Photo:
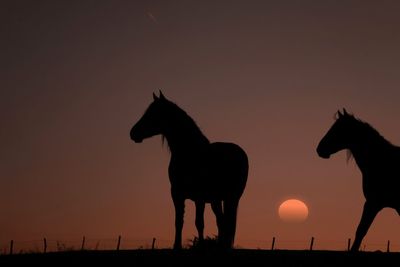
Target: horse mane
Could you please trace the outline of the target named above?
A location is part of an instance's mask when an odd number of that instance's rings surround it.
[[[389,141],[382,136],[377,130],[368,123],[363,121],[359,119],[356,119],[362,126],[361,130],[365,131],[366,137],[371,138],[371,140],[375,140],[376,142],[376,144],[389,145],[393,146],[390,141]]]
[[[200,144],[209,144],[210,142],[206,136],[202,132],[200,128],[196,123],[185,111],[172,101],[163,98],[164,103],[164,107],[166,107],[166,112],[168,113],[169,123],[174,132],[179,133],[184,133],[184,135],[180,136],[179,135],[180,141],[191,140],[196,140]],[[165,142],[168,146],[169,150],[171,150],[171,145],[175,145],[170,143],[172,141],[164,134],[162,134],[162,143],[164,146]]]
[[[353,115],[346,115],[356,123],[358,124],[357,130],[359,128],[358,133],[364,138],[370,141],[374,147],[394,147],[394,146],[391,142],[386,139],[372,126],[368,123],[358,118],[357,118]],[[347,149],[347,162],[354,158],[352,153],[350,149]],[[336,118],[337,121],[340,118]]]

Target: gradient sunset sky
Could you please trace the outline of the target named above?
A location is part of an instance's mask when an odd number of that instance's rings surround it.
[[[248,248],[269,248],[274,235],[277,248],[307,248],[309,240],[314,235],[316,249],[346,249],[348,237],[353,239],[360,218],[364,199],[361,186],[361,175],[354,161],[346,162],[346,152],[341,152],[327,160],[319,158],[315,151],[316,145],[332,124],[334,113],[343,107],[376,128],[382,135],[395,144],[400,144],[400,1],[92,1],[1,1],[0,3],[0,120],[0,249],[12,239],[22,241],[49,239],[109,238],[121,235],[132,240],[132,248],[150,243],[153,237],[165,241],[163,245],[172,246],[174,234],[174,213],[167,173],[169,153],[157,136],[137,145],[130,140],[129,131],[152,100],[152,93],[162,89],[167,98],[175,102],[192,116],[209,140],[235,142],[246,150],[250,163],[249,180],[239,208],[236,245]],[[366,249],[385,249],[386,240],[391,239],[392,250],[400,251],[400,218],[394,210],[384,209],[377,217],[365,239]],[[310,213],[306,222],[293,224],[280,221],[277,207],[287,198],[298,198],[308,205]],[[183,240],[195,236],[194,204],[187,200]],[[205,231],[208,236],[216,233],[215,217],[207,206]]]

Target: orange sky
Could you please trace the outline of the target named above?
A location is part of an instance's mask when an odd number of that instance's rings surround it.
[[[277,237],[276,246],[280,248],[307,248],[310,237],[315,236],[315,249],[344,249],[348,238],[353,236],[361,214],[363,200],[360,173],[354,162],[346,163],[346,153],[342,152],[327,160],[319,159],[314,149],[332,123],[335,111],[343,107],[374,126],[384,136],[395,144],[400,144],[400,49],[400,4],[396,1],[320,1],[155,1],[81,1],[74,3],[54,1],[3,1],[0,10],[1,53],[0,116],[2,127],[0,131],[0,250],[12,239],[23,241],[38,240],[45,236],[49,239],[79,239],[84,235],[93,238],[113,238],[121,234],[132,241],[132,247],[149,244],[154,236],[166,246],[172,246],[174,214],[167,174],[169,154],[158,136],[136,145],[129,138],[130,128],[140,117],[152,99],[151,94],[159,88],[192,116],[211,141],[229,141],[237,143],[246,150],[250,161],[249,179],[239,210],[236,246],[269,248],[273,236]],[[390,238],[393,250],[400,251],[400,217],[392,210],[386,209],[379,214],[364,241],[368,250],[385,249],[386,241]],[[284,224],[278,217],[278,205],[288,197],[299,198],[308,204],[310,213],[307,220],[300,224]],[[184,240],[195,235],[193,202],[187,201]],[[206,234],[211,235],[217,231],[209,206],[206,210]]]

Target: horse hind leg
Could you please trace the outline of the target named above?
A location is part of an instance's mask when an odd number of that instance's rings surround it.
[[[205,202],[201,201],[197,201],[195,202],[196,210],[196,214],[195,223],[198,233],[199,242],[203,242],[204,240],[204,218]]]
[[[367,201],[368,202],[365,202],[363,211],[361,219],[356,232],[355,240],[351,248],[351,252],[358,251],[362,241],[369,229],[373,221],[377,214],[381,209],[379,206],[375,205],[374,204]]]
[[[222,202],[220,201],[216,201],[211,203],[211,207],[216,217],[216,221],[218,230],[218,241],[219,243],[223,243],[224,237],[224,229],[223,231],[224,226],[223,219],[223,215]]]
[[[239,201],[239,199],[232,199],[228,200],[224,200],[224,223],[225,224],[224,229],[226,237],[225,244],[223,245],[227,248],[232,248],[234,244],[236,228],[237,212]]]

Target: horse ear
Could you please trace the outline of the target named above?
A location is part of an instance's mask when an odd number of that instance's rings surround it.
[[[344,117],[343,116],[343,115],[340,111],[339,109],[337,112],[338,118]]]
[[[347,109],[343,108],[343,115],[348,116],[349,116],[349,115],[346,110]]]
[[[159,96],[160,94],[159,99],[163,100],[167,100],[166,99],[161,90],[159,90]]]
[[[154,101],[157,101],[159,98],[156,96],[154,92],[153,93],[153,97]]]

